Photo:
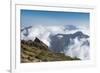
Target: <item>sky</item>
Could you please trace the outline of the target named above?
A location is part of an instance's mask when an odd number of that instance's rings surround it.
[[[35,25],[41,25],[45,26],[48,25],[46,26],[51,25],[71,25],[80,26],[84,26],[89,27],[89,15],[90,17],[89,13],[75,12],[63,12],[57,11],[59,12],[53,11],[46,11],[32,10],[23,10],[22,8],[21,13],[21,26],[24,27]]]

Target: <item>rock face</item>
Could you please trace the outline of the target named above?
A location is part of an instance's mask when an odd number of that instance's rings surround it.
[[[42,62],[55,61],[59,61],[74,60],[79,60],[81,59],[74,57],[76,58],[72,58],[69,56],[65,56],[64,54],[60,53],[56,53],[50,50],[49,50],[48,46],[41,41],[37,38],[33,41],[32,40],[24,41],[26,40],[21,40],[21,63],[28,63],[32,62],[30,63],[35,62]]]
[[[59,34],[52,36],[50,36],[51,42],[50,41],[51,46],[50,47],[53,51],[57,52],[61,52],[61,51],[65,50],[65,46],[67,48],[70,46],[74,46],[72,45],[77,44],[73,41],[77,38],[77,42],[78,40],[81,44],[81,40],[83,39],[87,40],[82,42],[83,43],[80,47],[84,46],[85,45],[89,46],[89,41],[86,39],[90,37],[89,36],[85,34],[80,31],[77,32],[76,32],[72,34]]]

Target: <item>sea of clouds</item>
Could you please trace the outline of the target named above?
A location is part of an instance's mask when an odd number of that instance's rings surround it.
[[[27,30],[22,31],[21,34],[21,40],[33,40],[33,42],[36,37],[38,38],[43,42],[50,47],[51,46],[50,42],[51,42],[50,36],[53,35],[51,36],[58,34],[72,34],[78,31],[80,31],[89,36],[90,35],[89,32],[89,28],[86,28],[82,26],[75,27],[77,26],[71,26],[74,28],[69,27],[69,25],[64,26],[66,25],[62,25],[56,26],[58,25],[47,26],[39,25],[36,25],[32,26],[32,28],[28,29],[28,32],[25,31]],[[70,39],[70,41],[74,44],[70,44],[66,49],[66,46],[62,48],[65,50],[61,51],[61,53],[65,53],[63,54],[68,55],[72,57],[77,57],[83,60],[85,60],[89,59],[89,46],[85,45],[82,46],[83,42],[87,41],[88,40],[89,42],[89,37],[88,39],[84,39],[84,38],[79,41],[78,38],[74,38],[76,39]],[[28,35],[26,36],[23,34],[27,33]],[[61,38],[64,36],[59,36],[59,38]],[[68,48],[70,49],[67,49]]]

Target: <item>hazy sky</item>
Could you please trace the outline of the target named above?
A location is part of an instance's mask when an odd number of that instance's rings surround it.
[[[82,13],[78,12],[63,12],[49,11],[45,11],[31,10],[21,10],[21,26],[26,27],[26,26],[35,25],[44,25],[42,26],[47,25],[77,25],[75,26],[80,25],[81,27],[81,25],[85,26],[89,26],[89,13],[84,13],[80,12]]]

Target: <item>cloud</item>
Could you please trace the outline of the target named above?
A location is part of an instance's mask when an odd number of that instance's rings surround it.
[[[76,29],[72,30],[68,30],[70,29],[69,25],[68,28],[66,24],[66,26],[62,25],[57,26],[57,25],[48,26],[38,25],[33,25],[35,26],[31,26],[33,27],[29,29],[29,34],[26,38],[26,36],[24,36],[25,30],[22,32],[21,33],[21,39],[28,40],[33,40],[37,37],[38,38],[42,41],[47,45],[50,47],[51,46],[50,42],[51,42],[50,36],[52,36],[58,34],[72,34],[78,31],[81,31],[85,34],[89,35],[89,29],[88,29],[84,27],[79,26],[79,28],[77,25]],[[76,37],[75,39],[70,39],[70,41],[74,44],[71,44],[66,47],[70,48],[68,49],[65,47],[67,46],[63,47],[65,49],[62,51],[60,51],[66,54],[64,55],[68,55],[72,57],[77,57],[83,59],[89,59],[89,46],[83,45],[82,47],[83,42],[87,40],[88,39],[83,39],[79,41]],[[62,38],[64,37],[60,35],[57,37]],[[74,28],[76,27],[74,26],[73,26]]]
[[[74,39],[70,39],[70,42],[74,44],[69,44],[68,47],[65,47],[64,52],[65,54],[70,56],[73,57],[77,57],[83,60],[89,59],[89,46],[85,45],[81,45],[88,40],[89,41],[88,37],[87,39],[85,38],[83,38],[79,41],[77,37]]]

